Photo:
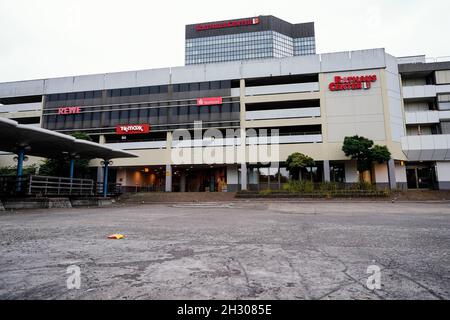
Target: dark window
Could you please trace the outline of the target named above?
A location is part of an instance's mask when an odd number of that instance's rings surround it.
[[[151,87],[150,88],[150,94],[158,94],[160,90],[159,91],[159,86],[153,86]]]
[[[221,89],[230,89],[231,87],[231,81],[221,81],[221,85],[220,83]]]
[[[85,98],[86,99],[92,99],[94,96],[94,92],[92,91],[88,91],[87,93],[86,91]]]
[[[131,91],[131,96],[135,96],[139,95],[139,88],[132,88]]]
[[[143,87],[139,89],[139,94],[142,95],[146,95],[150,94],[150,87]]]
[[[178,84],[174,84],[173,87],[173,92],[180,92],[180,85]]]
[[[120,97],[120,94],[121,90],[119,89],[114,89],[116,90],[112,90],[112,92],[111,96],[114,97]]]
[[[58,101],[62,101],[67,100],[67,94],[63,93],[62,94],[58,94]]]
[[[94,91],[94,98],[97,98],[95,99],[100,98],[102,97],[102,91]]]
[[[185,92],[189,91],[189,84],[181,84],[180,87],[180,92]]]
[[[121,110],[120,113],[120,123],[125,124],[130,124],[129,113],[129,111],[127,110]]]
[[[168,91],[168,85],[164,85],[160,86],[160,93],[167,93]]]
[[[189,107],[179,107],[179,115],[188,115]]]
[[[67,100],[75,100],[76,96],[76,94],[74,93],[69,93],[67,96]]]
[[[200,86],[199,83],[191,83],[190,85],[189,83],[190,91],[199,91]]]
[[[125,88],[127,89],[121,89],[120,92],[120,96],[124,97],[129,96],[130,96],[131,92],[130,88]]]
[[[84,100],[84,96],[85,96],[84,92],[79,92],[77,93],[76,94],[76,100]]]
[[[130,115],[129,113],[130,120],[129,120],[131,124],[135,124],[139,121],[138,116],[139,118],[139,110],[135,109],[136,110],[131,110],[129,111]]]
[[[214,81],[210,83],[210,89],[212,90],[216,90],[220,89],[220,81]]]
[[[201,83],[200,84],[200,90],[209,90],[210,88],[210,83],[208,82],[203,82]]]

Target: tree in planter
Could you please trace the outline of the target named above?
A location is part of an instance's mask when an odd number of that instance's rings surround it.
[[[10,175],[13,176],[17,174],[17,167],[1,167],[0,170],[0,176],[6,176]],[[37,168],[38,169],[36,164],[32,164],[34,165],[27,166],[23,168],[23,175],[25,176],[29,175],[33,175],[37,172]]]
[[[344,142],[342,149],[346,156],[352,159],[357,161],[357,169],[360,175],[360,181],[364,182],[364,173],[371,171],[373,163],[376,162],[381,164],[386,162],[390,160],[391,156],[390,152],[386,146],[374,145],[374,142],[364,137],[357,136],[350,137],[345,137]]]
[[[314,160],[312,158],[301,153],[294,153],[290,155],[286,161],[286,165],[294,180],[301,180],[301,173],[305,168],[314,166],[315,164]]]
[[[66,157],[62,157],[57,159],[48,159],[44,160],[40,167],[39,172],[40,175],[49,176],[64,176],[68,175],[70,168],[69,159]],[[81,177],[89,173],[89,165],[90,159],[77,159],[74,164],[76,176]],[[83,140],[92,141],[89,135],[81,132],[76,132],[71,135],[77,139]]]

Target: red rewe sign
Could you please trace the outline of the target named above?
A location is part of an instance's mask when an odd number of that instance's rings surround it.
[[[80,114],[81,112],[81,107],[74,106],[76,107],[62,107],[58,108],[58,115],[63,115]]]
[[[150,132],[150,125],[148,124],[141,124],[137,125],[120,125],[116,126],[116,134],[119,135],[139,134],[145,134]]]
[[[330,91],[336,91],[357,90],[369,90],[372,86],[371,84],[377,81],[377,75],[366,75],[364,76],[352,76],[344,77],[336,76],[333,82],[329,84]]]
[[[222,97],[210,97],[206,98],[198,98],[197,101],[197,105],[200,106],[220,105],[223,104],[223,100]]]
[[[197,32],[206,30],[217,29],[229,28],[236,27],[247,26],[252,25],[256,25],[260,23],[260,19],[259,17],[255,17],[255,18],[246,19],[229,21],[217,23],[205,24],[200,24],[195,27]]]

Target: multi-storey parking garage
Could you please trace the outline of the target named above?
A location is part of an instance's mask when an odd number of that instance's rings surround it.
[[[375,164],[372,173],[373,182],[381,188],[431,188],[450,189],[450,136],[449,127],[450,65],[446,62],[427,63],[419,58],[398,59],[386,53],[384,49],[367,50],[280,58],[222,62],[171,68],[5,83],[0,84],[0,116],[63,133],[86,132],[97,142],[140,155],[135,159],[123,159],[114,161],[109,179],[122,185],[124,190],[175,191],[232,191],[251,189],[279,188],[290,178],[284,162],[291,153],[300,152],[313,158],[316,164],[307,170],[308,179],[318,182],[325,181],[353,184],[359,180],[355,162],[348,159],[341,150],[345,136],[359,135],[372,139],[375,143],[388,146],[393,158],[386,164]],[[0,155],[0,165],[13,165],[13,155]],[[100,163],[92,162],[92,168],[98,167]],[[240,24],[237,28],[253,27]]]

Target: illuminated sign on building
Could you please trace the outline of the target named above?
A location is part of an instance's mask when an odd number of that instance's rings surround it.
[[[61,107],[59,108],[58,109],[58,115],[63,115],[80,114],[81,112],[81,107]]]
[[[200,106],[220,105],[223,104],[223,100],[222,97],[210,97],[206,98],[198,98],[197,101],[197,105]]]
[[[345,77],[337,76],[334,78],[334,82],[330,83],[329,86],[330,91],[335,91],[358,90],[369,90],[373,83],[377,81],[377,75],[366,75],[364,76],[351,76]]]
[[[119,135],[139,134],[145,134],[150,132],[150,125],[148,124],[141,124],[137,125],[120,125],[116,126],[116,134]]]
[[[236,20],[217,23],[206,24],[202,24],[196,25],[196,31],[201,31],[215,29],[219,29],[237,27],[253,25],[256,25],[260,23],[260,18],[256,17],[256,18],[245,19],[241,20]]]

